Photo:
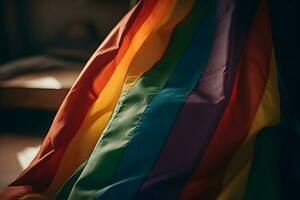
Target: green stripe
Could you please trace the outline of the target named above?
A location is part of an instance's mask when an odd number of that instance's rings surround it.
[[[245,197],[246,200],[254,200],[252,199],[261,200],[271,199],[273,200],[280,199],[281,192],[280,177],[280,168],[279,170],[280,162],[280,154],[283,136],[283,131],[281,123],[278,127],[269,127],[262,130],[258,135],[256,139],[255,147],[254,156],[252,163],[251,170],[249,175]]]

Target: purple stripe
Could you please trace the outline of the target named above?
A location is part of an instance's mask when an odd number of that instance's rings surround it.
[[[137,199],[177,199],[182,189],[188,178],[192,175],[208,144],[212,136],[226,106],[232,90],[236,73],[236,69],[247,39],[252,20],[258,5],[257,1],[250,0],[246,1],[223,0],[219,0],[218,11],[218,20],[216,33],[213,47],[209,61],[205,71],[199,81],[196,87],[189,96],[182,109],[174,125],[162,151],[155,165],[147,177],[136,195]]]

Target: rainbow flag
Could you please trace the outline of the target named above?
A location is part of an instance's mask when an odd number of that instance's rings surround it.
[[[285,65],[282,55],[280,35],[272,38],[273,32],[279,29],[277,24],[272,19],[278,18],[275,3],[269,5],[266,0],[141,0],[128,12],[91,57],[62,104],[42,145],[39,152],[27,169],[1,193],[0,199],[96,199],[101,200],[118,199],[223,199],[233,200],[244,199],[291,199],[294,194],[298,194],[300,161],[298,144],[300,136],[298,120],[287,114],[289,88],[284,87],[285,78],[280,75],[280,66]]]

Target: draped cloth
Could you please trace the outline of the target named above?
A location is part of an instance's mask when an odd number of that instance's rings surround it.
[[[0,195],[0,199],[157,199],[290,199],[297,198],[300,181],[299,172],[300,166],[300,144],[299,107],[295,90],[297,78],[295,76],[297,37],[295,28],[296,3],[261,0],[140,0],[120,21],[90,58],[63,102],[37,155],[31,163]],[[291,30],[290,38],[281,28]],[[282,24],[281,17],[287,22]]]

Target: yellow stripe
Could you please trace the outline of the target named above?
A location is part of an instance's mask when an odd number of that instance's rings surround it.
[[[227,170],[225,176],[223,184],[223,190],[220,194],[217,199],[222,200],[236,200],[243,199],[252,160],[252,157],[254,149],[255,139],[258,133],[265,127],[269,126],[273,126],[279,123],[280,119],[280,101],[277,78],[277,70],[275,58],[273,49],[272,53],[270,67],[269,78],[267,84],[266,89],[257,113],[249,133],[246,139],[240,148],[231,161]]]
[[[111,115],[112,111],[116,104],[122,87],[122,93],[127,92],[139,77],[153,66],[155,62],[159,60],[168,44],[172,30],[177,23],[185,17],[191,8],[194,0],[182,1],[177,2],[176,0],[163,0],[158,3],[150,15],[134,37],[130,46],[106,86],[101,93],[98,98],[89,111],[84,121],[79,130],[71,141],[64,155],[56,175],[51,184],[43,196],[52,197],[67,179],[76,169],[90,154],[101,134]],[[128,70],[128,74],[124,84],[123,83]],[[75,110],[73,114],[77,114]]]

